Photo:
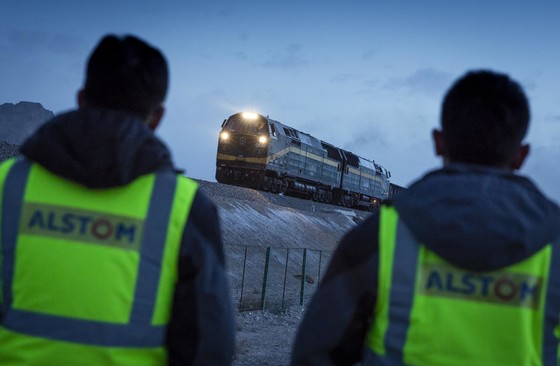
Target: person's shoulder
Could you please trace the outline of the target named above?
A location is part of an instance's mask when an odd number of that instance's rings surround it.
[[[0,162],[0,170],[9,170],[12,165],[18,160],[18,157],[13,157],[9,158]]]
[[[202,190],[201,190],[199,186],[195,194],[192,206],[192,210],[200,211],[200,214],[210,213],[215,214],[217,211],[217,206],[213,200]]]
[[[181,179],[185,179],[188,184],[192,184],[191,188],[195,189],[193,198],[188,217],[187,224],[198,232],[204,236],[213,240],[220,240],[215,237],[220,230],[219,223],[219,217],[217,205],[215,203],[200,187],[197,181],[183,176]]]
[[[346,234],[345,239],[358,239],[362,238],[362,239],[371,237],[372,234],[376,234],[379,220],[379,211],[376,211],[361,221],[351,230]]]
[[[20,155],[21,156],[17,156],[9,158],[1,162],[0,163],[0,182],[3,182],[6,178],[6,177],[14,165],[18,162],[23,162],[26,164],[31,164],[32,162]]]
[[[191,210],[194,210],[204,212],[208,210],[216,211],[217,208],[215,202],[209,198],[209,197],[201,188],[199,183],[194,179],[182,175],[178,177],[188,186],[194,191],[194,197]]]
[[[377,255],[378,251],[378,229],[379,213],[375,212],[362,221],[356,226],[345,234],[334,253],[329,272],[327,277],[340,273],[351,270],[361,265]]]
[[[180,179],[193,184],[190,188],[194,188],[194,196],[188,214],[183,237],[182,254],[187,255],[194,250],[207,250],[212,249],[218,253],[221,263],[223,263],[221,232],[218,210],[216,205],[200,187],[196,181],[183,176]]]

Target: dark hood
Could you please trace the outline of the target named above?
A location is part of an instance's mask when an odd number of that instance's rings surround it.
[[[126,185],[137,177],[161,169],[173,169],[169,150],[138,117],[122,112],[91,108],[82,108],[55,117],[40,127],[21,147],[22,154],[56,174],[92,188],[105,188]]]
[[[557,205],[545,197],[529,179],[504,170],[465,164],[455,164],[445,168],[429,173],[395,198],[394,204],[403,220],[420,242],[439,255],[454,264],[472,270],[492,270],[513,264],[535,253],[545,245],[559,237],[560,219],[560,211]]]

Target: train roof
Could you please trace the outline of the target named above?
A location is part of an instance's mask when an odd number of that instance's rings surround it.
[[[320,140],[309,134],[296,129],[280,122],[266,117],[270,124],[272,121],[278,127],[282,127],[283,131],[280,132],[288,136],[296,139],[305,144],[316,148],[322,150],[324,150]]]
[[[278,121],[270,118],[266,115],[266,119],[271,123],[283,128],[282,133],[291,137],[298,139],[303,143],[321,149],[329,151],[333,148],[341,151],[346,156],[349,163],[350,164],[356,167],[362,166],[368,168],[386,176],[390,178],[390,172],[382,166],[378,164],[374,161],[357,155],[349,151],[337,147],[327,142],[317,139],[309,134],[296,129]],[[297,131],[296,136],[292,136],[293,131]],[[286,131],[290,131],[287,134]]]
[[[347,158],[349,164],[355,167],[364,167],[376,171],[380,174],[387,175],[385,176],[390,177],[390,173],[382,166],[378,164],[373,160],[368,159],[357,155],[349,151],[341,149],[344,153]]]

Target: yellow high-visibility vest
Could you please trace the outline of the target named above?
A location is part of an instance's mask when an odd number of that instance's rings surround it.
[[[557,365],[559,348],[560,284],[560,243],[549,243],[536,253],[523,261],[491,272],[474,272],[454,266],[426,248],[414,238],[393,207],[382,207],[380,215],[379,240],[379,264],[378,297],[374,313],[373,323],[368,335],[366,351],[366,364],[385,365],[428,365],[433,366],[486,365],[490,366],[535,365]]]
[[[165,334],[170,315],[178,267],[178,254],[185,224],[198,186],[195,182],[172,172],[155,173],[142,176],[125,186],[106,189],[91,189],[55,175],[37,164],[24,159],[12,159],[0,165],[0,318],[0,365],[166,365]]]

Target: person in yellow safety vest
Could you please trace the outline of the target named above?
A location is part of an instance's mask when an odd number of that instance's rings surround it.
[[[160,51],[134,36],[105,35],[89,57],[84,88],[78,92],[78,109],[58,115],[40,127],[21,147],[22,156],[0,164],[0,365],[227,365],[231,363],[234,347],[233,309],[227,282],[217,208],[198,188],[198,184],[174,168],[169,150],[153,133],[162,118],[168,83],[168,64]]]
[[[300,324],[292,352],[292,365],[407,365],[454,366],[557,365],[559,348],[560,286],[560,210],[556,204],[544,196],[530,180],[515,173],[527,156],[530,147],[523,142],[529,123],[529,104],[521,86],[507,75],[489,70],[472,70],[454,83],[444,98],[441,113],[441,130],[433,130],[436,154],[443,158],[443,167],[428,173],[345,235],[333,255],[329,267]]]

